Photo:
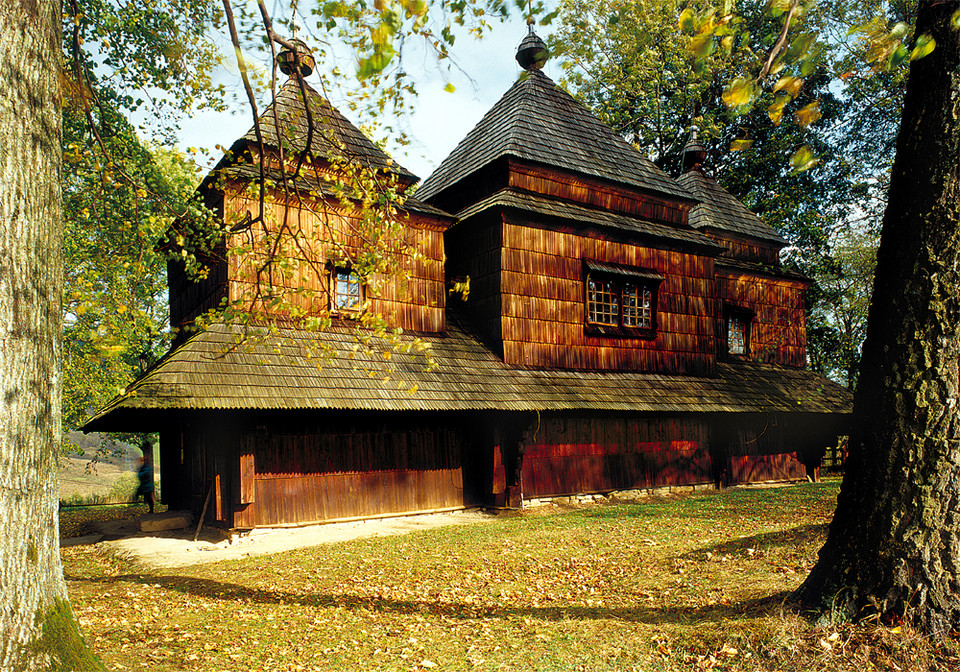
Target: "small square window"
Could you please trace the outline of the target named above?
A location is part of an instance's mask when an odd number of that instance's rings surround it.
[[[663,277],[652,271],[606,263],[585,261],[586,275],[585,310],[586,332],[593,335],[654,338],[656,329],[656,300],[657,290]]]
[[[359,312],[362,301],[362,287],[359,276],[354,272],[345,268],[334,268],[331,272],[331,310],[335,312]]]

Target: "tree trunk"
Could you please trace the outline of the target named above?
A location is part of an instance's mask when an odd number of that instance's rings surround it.
[[[951,19],[960,9],[959,0],[920,2],[915,33],[933,35],[937,48],[929,55],[912,63],[882,232],[858,389],[855,398],[850,454],[834,520],[817,566],[797,593],[802,602],[819,609],[842,608],[851,618],[878,614],[892,623],[904,618],[939,640],[960,624],[960,448],[960,421],[958,403],[960,334],[960,31],[951,27]]]
[[[61,280],[62,272],[61,223],[60,3],[55,0],[5,0],[0,3],[0,400],[0,596],[0,670],[64,669],[97,669],[82,643],[69,608],[59,555],[57,453],[60,440],[60,393],[59,364]]]

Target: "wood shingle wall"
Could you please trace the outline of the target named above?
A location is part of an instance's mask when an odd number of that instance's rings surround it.
[[[807,283],[785,278],[777,278],[741,272],[733,273],[718,269],[717,278],[717,290],[722,312],[725,307],[733,306],[748,310],[753,314],[750,324],[750,359],[760,362],[787,366],[806,367],[806,339],[804,297]],[[725,350],[726,334],[723,325],[718,323],[718,331]]]
[[[565,232],[508,220],[504,223],[502,255],[502,327],[504,359],[508,364],[535,367],[689,373],[708,373],[713,370],[716,311],[713,290],[713,257],[655,248],[581,233]],[[621,264],[655,271],[665,277],[658,290],[656,335],[653,339],[592,336],[585,333],[584,260]]]
[[[264,204],[270,234],[259,224],[229,236],[218,257],[211,260],[208,278],[191,281],[179,265],[171,261],[169,272],[172,320],[178,327],[188,323],[201,313],[219,306],[222,299],[239,302],[243,309],[288,317],[291,311],[309,315],[325,314],[330,308],[330,272],[332,267],[358,258],[369,250],[362,224],[356,212],[346,211],[328,201],[313,202],[309,208],[289,206],[273,198]],[[443,330],[445,321],[444,252],[443,228],[428,218],[400,211],[398,215],[402,232],[395,234],[400,252],[385,252],[397,271],[389,274],[375,273],[369,278],[366,293],[371,312],[384,316],[392,326],[415,331],[438,332]],[[259,207],[256,201],[233,194],[225,199],[224,216],[228,224],[239,222],[247,212],[256,213]],[[283,305],[271,304],[271,298],[276,296],[281,292]]]
[[[642,192],[583,175],[576,175],[518,161],[513,159],[509,163],[509,186],[544,196],[560,198],[596,207],[609,212],[619,212],[654,221],[685,226],[690,203]]]

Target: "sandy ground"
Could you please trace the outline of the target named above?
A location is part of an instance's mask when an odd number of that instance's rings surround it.
[[[106,541],[102,535],[63,540],[63,546],[95,543],[101,552],[133,561],[149,567],[167,568],[262,555],[365,537],[395,535],[452,525],[471,524],[490,520],[496,516],[476,510],[468,510],[317,525],[304,527],[262,530],[226,537],[215,531],[203,531],[198,541],[193,541],[194,529],[151,533],[141,533],[137,521],[125,521],[115,524],[105,532],[108,538],[121,536]]]

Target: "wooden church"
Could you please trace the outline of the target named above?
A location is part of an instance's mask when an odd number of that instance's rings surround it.
[[[171,323],[184,328],[209,308],[240,301],[278,318],[265,337],[244,338],[255,326],[217,323],[177,343],[172,351],[88,422],[86,431],[159,432],[163,498],[171,507],[199,510],[208,495],[217,524],[241,529],[478,506],[517,507],[529,499],[669,486],[798,479],[815,474],[825,448],[847,429],[852,398],[846,390],[806,369],[804,294],[811,281],[780,266],[778,254],[787,242],[716,183],[701,167],[706,151],[693,135],[684,153],[684,172],[676,179],[661,171],[540,71],[545,47],[531,30],[516,55],[524,72],[414,194],[404,197],[417,180],[362,135],[305,81],[310,59],[304,54],[285,55],[300,64],[253,130],[238,141],[200,188],[226,232],[208,255],[209,274],[194,282],[176,262],[169,265]],[[362,186],[346,194],[336,181],[354,167],[394,190],[401,276],[358,270],[363,246]],[[280,269],[270,267],[263,243],[282,230],[297,233],[298,253]],[[363,319],[364,311],[385,317],[393,333]],[[469,292],[448,294],[449,286],[469,279]],[[323,320],[322,331],[301,328],[313,315]],[[270,292],[280,285],[291,291],[281,303]],[[313,200],[291,198],[290,183]]]

